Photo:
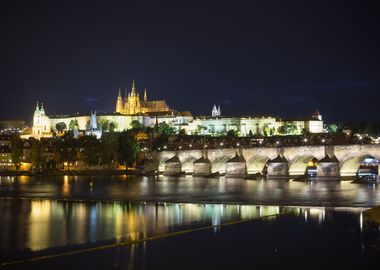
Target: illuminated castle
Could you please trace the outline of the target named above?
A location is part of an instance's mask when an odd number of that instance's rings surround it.
[[[136,89],[135,85],[135,81],[133,79],[131,92],[127,93],[123,99],[119,88],[119,94],[117,98],[116,107],[116,113],[128,115],[132,115],[149,113],[164,112],[169,112],[171,111],[167,104],[166,104],[165,100],[148,101],[146,88],[144,91],[144,96],[143,100],[140,100],[140,96]]]

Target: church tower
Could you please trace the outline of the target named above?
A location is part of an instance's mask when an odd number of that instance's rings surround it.
[[[316,110],[312,116],[312,119],[317,120],[323,121],[322,120],[322,116],[317,108]]]
[[[130,94],[129,92],[128,97],[126,102],[124,106],[124,110],[126,114],[137,114],[141,112],[140,99],[139,94],[136,90],[135,84],[135,80],[133,80],[132,84],[132,88]]]
[[[220,106],[216,107],[218,106],[214,105],[212,111],[212,117],[216,117],[221,116],[221,111]]]
[[[121,95],[121,91],[119,87],[119,93],[117,98],[116,107],[116,113],[122,113],[124,112],[123,103],[123,99]]]
[[[42,137],[50,137],[51,135],[51,130],[50,121],[49,117],[45,114],[45,112],[42,102],[40,107],[38,101],[36,107],[33,117],[33,122],[32,133],[33,137],[37,138],[38,139]]]

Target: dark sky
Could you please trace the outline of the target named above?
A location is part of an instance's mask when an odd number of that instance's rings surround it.
[[[256,115],[267,114],[288,117],[309,116],[317,107],[327,121],[380,121],[380,15],[374,1],[271,1],[267,0],[259,1],[167,1],[163,0],[107,1],[32,1],[2,0],[0,4],[0,84],[1,94],[0,117],[20,117],[30,120],[37,100],[43,101],[48,113],[67,113],[114,110],[118,88],[129,88],[133,77],[139,89],[147,87],[149,98],[165,99],[170,106],[179,110],[190,110],[195,114],[210,114],[213,103],[220,104],[224,115]]]

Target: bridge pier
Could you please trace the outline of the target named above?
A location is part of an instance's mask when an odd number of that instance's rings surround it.
[[[154,172],[158,171],[158,166],[157,162],[152,159],[147,159],[144,164],[143,174],[156,173]]]
[[[335,155],[331,156],[326,155],[326,157],[318,161],[317,166],[317,178],[320,179],[334,179],[338,179],[340,176],[340,170],[339,161],[336,157]]]
[[[235,157],[227,161],[226,166],[226,177],[234,177],[241,178],[246,176],[247,174],[247,169],[246,162],[243,156],[236,153]]]
[[[178,174],[182,172],[182,165],[180,160],[179,159],[177,154],[176,153],[173,157],[165,161],[164,174],[166,176],[170,176]]]
[[[207,152],[205,155],[198,159],[193,162],[193,175],[196,176],[203,176],[210,175],[211,173],[211,163],[207,156]]]
[[[287,178],[289,174],[289,166],[288,162],[285,157],[278,155],[275,159],[269,160],[267,164],[267,178]]]

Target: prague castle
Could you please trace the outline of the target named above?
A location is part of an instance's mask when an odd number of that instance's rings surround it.
[[[125,94],[124,100],[121,94],[121,90],[119,88],[119,94],[117,98],[116,105],[116,113],[128,115],[132,115],[148,113],[163,112],[171,112],[168,106],[164,100],[148,101],[146,88],[144,91],[144,96],[143,100],[140,100],[140,96],[135,86],[135,81],[133,80],[131,92]]]
[[[120,132],[131,128],[133,121],[137,121],[145,127],[153,127],[157,124],[165,123],[173,127],[178,131],[183,130],[188,134],[217,136],[224,135],[231,130],[235,131],[239,136],[246,136],[255,134],[267,136],[280,135],[298,135],[305,132],[312,133],[324,133],[324,126],[321,114],[317,111],[310,117],[302,119],[286,119],[270,116],[226,116],[222,115],[220,106],[213,106],[210,116],[201,116],[193,117],[190,111],[177,111],[172,109],[166,104],[165,100],[148,101],[147,91],[144,89],[143,99],[140,99],[140,95],[133,80],[131,91],[126,93],[123,98],[120,89],[116,102],[115,112],[98,114],[94,113],[70,115],[58,115],[48,116],[42,104],[37,104],[33,119],[32,136],[36,138],[49,137],[58,132],[58,127],[65,127],[64,130],[68,130],[74,127],[77,133],[87,134],[91,134],[91,123],[98,122],[102,128],[102,123],[112,123],[113,131]]]

